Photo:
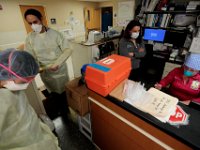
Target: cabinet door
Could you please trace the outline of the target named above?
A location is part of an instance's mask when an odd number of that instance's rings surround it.
[[[137,113],[135,115],[129,112],[123,108],[115,104],[109,100],[89,90],[88,92],[90,103],[91,122],[92,136],[93,141],[100,149],[105,150],[135,150],[139,149],[146,150],[153,149],[151,150],[170,149],[179,149],[181,150],[192,149],[186,145],[174,137],[169,135],[158,128],[152,125],[136,115]]]
[[[91,7],[87,7],[87,9],[86,7],[84,12],[85,18],[85,22],[86,28],[88,31],[93,29],[98,30],[100,30],[100,9],[93,8]]]
[[[91,111],[91,115],[92,135],[93,141],[100,149],[105,150],[146,150],[150,149],[148,148],[150,147],[155,150],[163,149],[162,147],[151,140],[122,121],[115,116],[108,112],[104,110],[104,109],[92,102],[90,104]]]

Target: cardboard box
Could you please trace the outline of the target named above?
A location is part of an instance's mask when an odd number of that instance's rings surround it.
[[[68,105],[81,116],[83,116],[87,113],[89,112],[89,107],[88,96],[87,92],[88,93],[87,89],[85,85],[80,85],[80,86],[78,85],[80,78],[80,77],[75,79],[71,81],[69,81],[66,85],[66,89]]]
[[[127,57],[121,56],[114,54],[112,55],[107,57],[103,59],[98,61],[94,64],[89,64],[86,69],[86,74],[85,78],[88,88],[103,96],[107,96],[117,85],[125,79],[127,79],[131,70],[131,59]]]
[[[125,95],[123,95],[124,86],[126,81],[128,80],[126,79],[122,81],[122,83],[121,81],[119,85],[112,90],[109,94],[111,96],[122,102],[124,101],[125,97]]]

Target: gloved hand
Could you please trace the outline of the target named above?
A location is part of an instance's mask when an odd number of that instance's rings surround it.
[[[59,69],[59,65],[48,65],[44,67],[40,67],[39,69],[39,73],[41,73],[45,70],[57,71]]]
[[[158,83],[157,82],[154,86],[156,89],[161,90],[162,89],[162,85]]]
[[[57,71],[59,67],[59,65],[53,65],[48,68],[48,69],[52,71]]]

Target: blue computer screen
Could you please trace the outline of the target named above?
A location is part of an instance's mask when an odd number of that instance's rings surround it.
[[[144,31],[144,40],[148,40],[162,42],[164,41],[165,34],[166,30],[160,29],[150,29],[146,28]]]

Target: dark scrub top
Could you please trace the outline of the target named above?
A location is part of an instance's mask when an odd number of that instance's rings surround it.
[[[145,56],[146,52],[145,47],[143,42],[140,44],[136,43],[137,46],[135,46],[133,42],[124,38],[122,38],[119,42],[119,54],[123,56],[130,57],[131,59],[132,65],[132,69],[138,69],[140,66],[140,60],[141,62],[140,58],[143,58]],[[134,53],[134,56],[132,57],[129,56],[129,53],[132,52]],[[144,48],[144,52],[139,52],[140,47],[141,48]]]

